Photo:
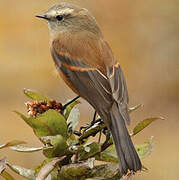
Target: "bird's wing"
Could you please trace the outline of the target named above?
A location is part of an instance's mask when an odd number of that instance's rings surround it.
[[[82,61],[83,58],[86,58],[85,55],[76,60],[70,53],[57,45],[52,44],[51,48],[51,52],[55,63],[57,68],[62,72],[65,77],[70,83],[72,89],[76,89],[79,93],[79,95],[86,99],[94,108],[98,108],[100,103],[100,108],[106,111],[111,107],[113,102],[115,101],[119,104],[119,108],[122,115],[127,123],[129,123],[128,108],[127,106],[128,102],[128,96],[126,84],[122,71],[117,61],[111,65],[106,65],[105,73],[103,68],[96,68],[85,63],[85,60]]]
[[[69,54],[62,49],[58,48],[58,50],[54,48],[55,46],[52,45],[51,51],[53,59],[55,63],[58,70],[62,72],[64,76],[70,83],[73,87],[74,88],[70,87],[73,89],[75,88],[78,93],[79,91],[79,95],[86,99],[94,108],[99,108],[105,110],[109,109],[112,103],[111,88],[106,75],[100,69],[92,67],[91,66],[86,64],[80,60],[75,59]],[[100,104],[100,107],[96,107],[99,106]]]

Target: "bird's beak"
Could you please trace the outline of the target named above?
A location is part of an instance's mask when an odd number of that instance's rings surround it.
[[[49,19],[46,14],[42,14],[34,16],[38,18],[42,18],[48,20],[49,20]]]

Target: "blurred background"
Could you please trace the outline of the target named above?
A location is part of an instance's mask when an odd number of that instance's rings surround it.
[[[179,92],[179,0],[147,0],[149,1],[137,0],[133,1],[129,0],[78,0],[73,2],[90,10],[97,20],[102,30],[106,40],[108,41],[123,69],[127,82],[130,99],[130,106],[142,103],[145,106],[131,115],[132,122],[129,128],[130,130],[134,127],[136,123],[148,117],[161,116],[165,118],[165,120],[156,121],[133,139],[136,144],[140,144],[154,136],[155,144],[154,150],[150,156],[143,160],[143,164],[149,169],[148,172],[139,173],[132,179],[137,180],[147,180],[151,179],[164,180],[178,180],[179,160],[179,119],[178,121]],[[64,83],[61,79],[57,77],[49,49],[49,34],[46,22],[35,18],[35,15],[43,12],[56,2],[60,2],[55,0],[33,0],[29,1],[19,0],[0,0],[0,113],[1,117],[0,124],[0,144],[16,139],[27,141],[29,146],[40,146],[41,144],[33,134],[31,129],[15,114],[11,111],[16,110],[25,113],[26,109],[24,105],[27,99],[23,94],[23,88],[28,88],[36,90],[50,97],[63,102],[76,96]],[[44,158],[39,152],[30,154],[22,154],[5,149],[0,151],[0,158],[7,155],[9,162],[30,168],[41,162]],[[81,116],[81,124],[84,124],[92,120],[93,110],[85,101],[81,100],[82,105],[79,105]],[[18,176],[14,176],[19,180],[23,179]]]

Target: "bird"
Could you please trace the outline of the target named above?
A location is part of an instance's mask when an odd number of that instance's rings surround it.
[[[111,133],[116,150],[118,159],[119,169],[121,175],[125,175],[129,172],[136,172],[142,169],[142,165],[140,159],[136,151],[127,129],[126,125],[130,123],[130,119],[128,109],[128,104],[129,100],[127,87],[123,72],[109,45],[105,40],[97,22],[88,10],[77,5],[65,2],[61,2],[54,5],[43,14],[36,15],[36,17],[47,20],[50,34],[50,49],[53,61],[59,74],[69,87],[78,95],[86,100],[95,110],[103,120],[108,129]]]

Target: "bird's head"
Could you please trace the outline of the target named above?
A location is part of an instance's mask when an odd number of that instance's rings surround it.
[[[96,22],[95,18],[88,12],[88,10],[72,4],[64,2],[60,3],[59,3],[51,7],[48,11],[43,14],[39,15],[35,15],[37,16],[35,17],[42,18],[48,21],[49,29],[50,29],[50,33],[52,36],[57,35],[58,35],[58,33],[66,32],[71,33],[77,33],[81,32],[85,33],[92,33],[97,35],[101,35],[101,32],[97,23]]]

